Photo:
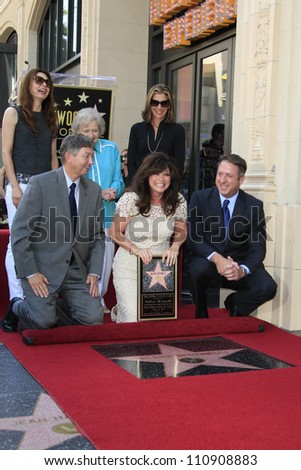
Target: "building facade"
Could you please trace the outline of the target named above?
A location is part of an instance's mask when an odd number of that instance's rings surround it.
[[[0,64],[10,64],[8,68],[18,77],[29,61],[30,67],[45,65],[51,72],[84,76],[114,77],[112,115],[109,137],[117,143],[120,151],[127,146],[130,126],[140,120],[148,87],[157,82],[165,82],[171,87],[176,99],[178,120],[185,126],[187,141],[186,167],[184,189],[188,200],[191,192],[199,187],[199,157],[202,144],[209,136],[213,124],[224,123],[224,152],[238,153],[248,161],[248,173],[243,188],[264,201],[267,220],[268,250],[265,265],[278,284],[278,293],[274,300],[261,307],[257,314],[261,318],[289,330],[301,329],[301,315],[299,310],[301,275],[301,250],[299,246],[301,235],[301,186],[299,182],[301,131],[301,83],[300,78],[301,59],[298,47],[300,35],[301,3],[297,0],[206,0],[200,1],[172,0],[0,0],[0,51],[2,58]],[[12,77],[7,78],[1,65],[1,81],[9,81]],[[213,13],[218,7],[218,26],[214,22]],[[210,20],[208,24],[199,23],[200,19]],[[16,63],[11,59],[17,49]]]

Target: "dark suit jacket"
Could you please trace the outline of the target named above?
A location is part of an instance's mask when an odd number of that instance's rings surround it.
[[[227,238],[225,240],[225,232],[223,226],[223,216],[219,193],[216,187],[197,191],[193,193],[189,204],[188,221],[188,234],[187,243],[192,256],[195,255],[207,258],[214,250],[225,257],[230,256],[240,264],[245,264],[252,272],[261,267],[266,253],[266,242],[265,219],[262,200],[261,201],[240,189],[229,226]]]
[[[104,252],[104,236],[102,220],[102,203],[100,186],[86,177],[80,177],[78,219],[75,238],[73,238],[67,185],[62,166],[61,168],[31,178],[26,191],[16,212],[12,226],[11,237],[17,277],[22,278],[40,272],[48,278],[50,292],[54,291],[60,287],[68,269],[70,260],[73,253],[82,273],[84,281],[89,273],[101,276]]]

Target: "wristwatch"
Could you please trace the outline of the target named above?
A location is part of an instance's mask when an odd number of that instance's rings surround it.
[[[241,265],[240,264],[240,269],[241,269],[247,277],[248,273],[248,270],[245,268],[247,267],[245,267]]]

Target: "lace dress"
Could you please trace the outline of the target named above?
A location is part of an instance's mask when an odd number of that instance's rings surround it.
[[[174,215],[170,217],[166,217],[161,207],[152,205],[148,217],[137,215],[137,208],[135,204],[138,196],[132,192],[126,192],[120,199],[117,204],[116,213],[123,217],[132,216],[126,228],[125,235],[127,239],[132,241],[138,248],[149,248],[154,256],[162,255],[169,246],[171,237],[174,231],[175,220],[181,220],[185,221],[187,217],[187,204],[183,196],[180,194],[180,203]],[[113,280],[116,294],[117,304],[117,322],[137,322],[137,281],[138,257],[134,255],[130,255],[128,251],[121,247],[119,247],[116,253],[113,264]]]

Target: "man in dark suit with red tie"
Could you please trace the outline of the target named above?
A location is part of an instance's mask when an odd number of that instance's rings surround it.
[[[218,162],[216,181],[216,187],[194,192],[191,198],[189,209],[187,246],[190,252],[188,267],[196,318],[208,318],[206,292],[208,287],[222,287],[237,291],[228,295],[225,301],[225,306],[231,316],[247,316],[264,303],[276,295],[277,285],[262,264],[266,254],[266,226],[263,203],[258,199],[240,189],[245,177],[247,166],[246,161],[238,155],[232,154],[227,156],[221,156]]]

